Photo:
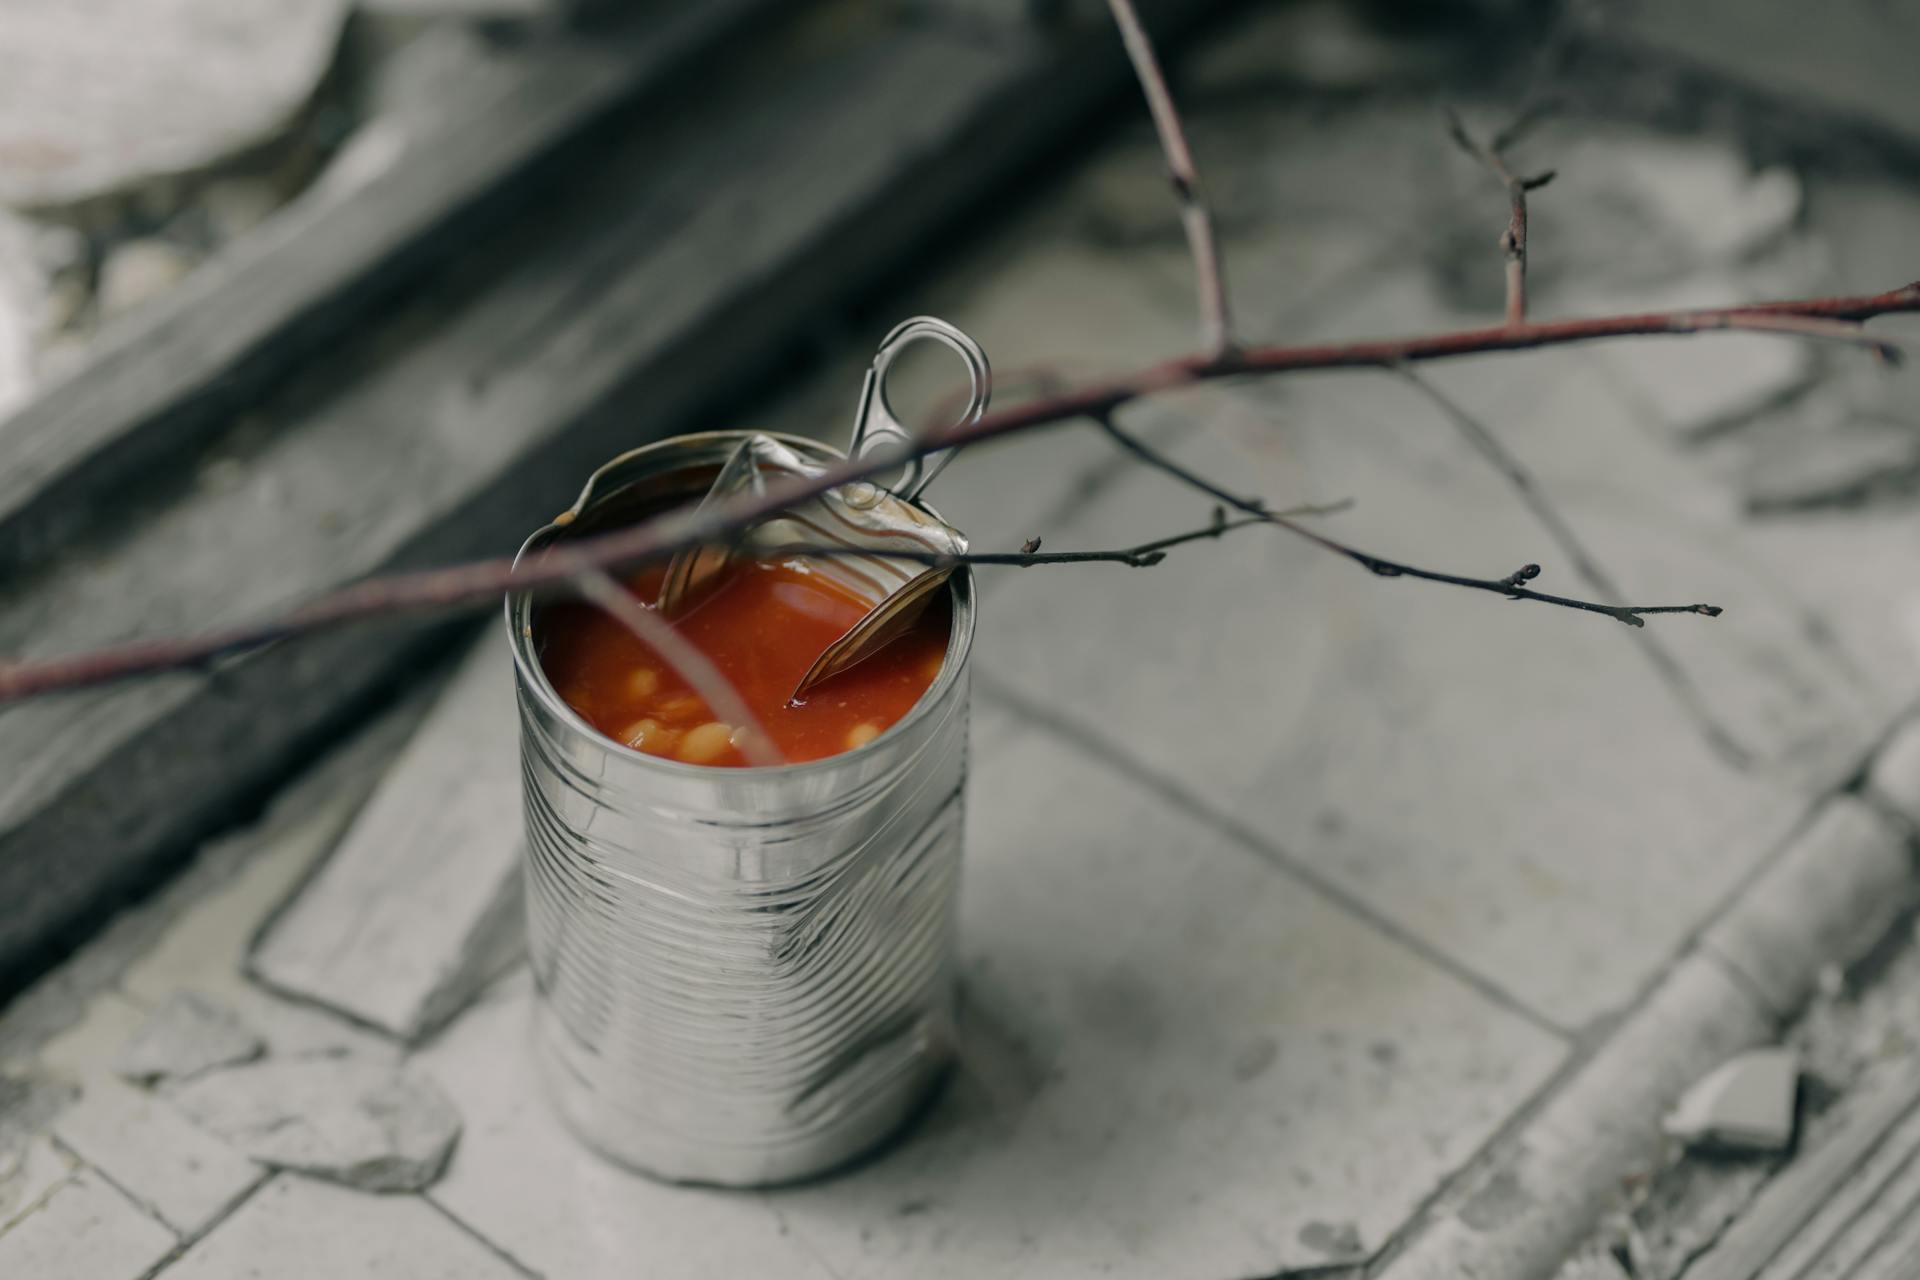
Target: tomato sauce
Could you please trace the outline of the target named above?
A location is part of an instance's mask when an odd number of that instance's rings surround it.
[[[876,654],[809,690],[801,702],[789,703],[790,695],[817,657],[866,613],[862,600],[798,562],[743,559],[729,566],[694,606],[671,624],[727,678],[789,764],[814,760],[863,746],[905,716],[940,673],[952,625],[949,593],[940,591],[910,628]],[[542,610],[534,626],[542,667],[559,696],[601,733],[645,753],[697,764],[738,767],[747,763],[738,746],[739,726],[727,725],[653,649],[615,619],[583,602],[564,602]],[[657,597],[666,569],[658,565],[631,576],[626,584],[648,608]]]

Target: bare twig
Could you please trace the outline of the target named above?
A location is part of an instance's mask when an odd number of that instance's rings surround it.
[[[1233,530],[1270,522],[1264,516],[1229,520],[1223,508],[1215,507],[1212,521],[1206,526],[1123,549],[1086,551],[1040,552],[1041,538],[1027,539],[1019,552],[950,554],[899,548],[849,548],[843,545],[796,543],[768,547],[761,553],[772,558],[793,555],[856,555],[920,563],[940,569],[967,565],[1021,568],[1057,564],[1115,563],[1138,568],[1161,564],[1168,549],[1200,540],[1216,539]],[[1336,514],[1352,507],[1351,498],[1335,502],[1297,506],[1274,513],[1288,518],[1304,518]]]
[[[1904,358],[1904,349],[1895,341],[1884,336],[1867,333],[1858,322],[1791,315],[1752,315],[1730,317],[1726,328],[1736,330],[1796,335],[1818,340],[1824,340],[1865,349],[1888,365],[1899,365]]]
[[[1445,332],[1421,337],[1243,349],[1222,358],[1193,355],[986,414],[976,422],[928,429],[909,448],[836,463],[813,477],[792,479],[696,513],[681,511],[551,548],[516,570],[508,559],[494,559],[363,580],[273,618],[192,636],[139,641],[51,659],[0,664],[0,702],[162,671],[194,668],[221,655],[258,647],[285,637],[376,616],[491,605],[506,591],[553,589],[592,567],[606,569],[659,561],[686,547],[718,541],[812,495],[890,470],[906,457],[976,444],[1106,413],[1144,396],[1214,379],[1321,369],[1372,368],[1637,335],[1676,335],[1737,328],[1759,316],[1859,322],[1880,315],[1920,311],[1919,283],[1879,294],[1816,298],[1733,307],[1651,312]]]
[[[1459,147],[1484,166],[1501,184],[1509,198],[1509,221],[1498,242],[1505,259],[1506,289],[1506,321],[1509,326],[1524,324],[1527,306],[1525,285],[1528,251],[1528,193],[1545,186],[1556,175],[1551,170],[1523,178],[1513,173],[1505,161],[1503,152],[1544,117],[1549,108],[1543,104],[1520,116],[1488,144],[1482,144],[1468,130],[1461,116],[1451,107],[1446,108],[1450,135]]]
[[[1497,593],[1513,600],[1528,600],[1602,614],[1634,627],[1644,627],[1644,615],[1678,613],[1718,616],[1723,610],[1711,604],[1632,606],[1578,599],[1539,592],[1525,585],[1542,572],[1538,564],[1527,564],[1503,578],[1489,579],[1432,571],[1368,553],[1302,525],[1282,514],[1268,511],[1259,500],[1238,495],[1176,461],[1118,426],[1110,414],[1096,416],[1096,422],[1114,442],[1144,463],[1165,472],[1239,510],[1295,534],[1356,563],[1380,577],[1406,577]]]
[[[786,761],[763,726],[725,675],[696,647],[601,569],[586,569],[574,581],[582,596],[627,628],[681,677],[716,717],[738,731],[735,744],[749,763],[758,766],[783,765]]]
[[[1109,7],[1150,110],[1168,169],[1170,182],[1179,203],[1182,222],[1195,269],[1203,352],[1215,358],[1223,356],[1232,348],[1233,338],[1222,263],[1209,208],[1201,195],[1197,173],[1180,119],[1151,41],[1131,0],[1109,0]]]
[[[1394,370],[1419,392],[1428,397],[1473,449],[1513,487],[1521,502],[1559,547],[1578,577],[1605,602],[1618,607],[1626,598],[1614,579],[1591,554],[1559,509],[1551,502],[1530,471],[1490,428],[1416,370],[1403,365]],[[1743,770],[1751,765],[1753,756],[1715,716],[1688,673],[1655,632],[1644,628],[1634,633],[1642,652],[1681,707],[1692,717],[1708,744],[1731,766]]]

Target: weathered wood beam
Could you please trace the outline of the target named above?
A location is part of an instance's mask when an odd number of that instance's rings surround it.
[[[444,273],[376,331],[258,410],[272,429],[242,444],[223,481],[155,499],[60,560],[0,590],[0,651],[31,658],[130,634],[219,625],[372,572],[505,551],[570,500],[584,473],[613,452],[688,426],[740,398],[794,343],[995,195],[1000,184],[1131,85],[1118,42],[1103,25],[985,37],[978,29],[894,20],[878,7],[853,21],[808,25],[806,14],[666,103],[646,102],[617,142],[540,192],[537,204]],[[206,671],[21,705],[0,713],[0,987],[23,978],[117,894],[151,880],[196,839],[293,768],[445,644],[444,630],[364,627],[279,645]],[[1207,6],[1182,5],[1177,20],[1193,21]]]
[[[403,288],[477,225],[537,195],[539,178],[595,123],[670,77],[748,19],[771,8],[773,0],[704,0],[698,4],[649,6],[645,18],[591,38],[544,38],[461,83],[433,116],[411,119],[411,144],[398,164],[346,199],[300,201],[233,245],[125,325],[107,330],[88,363],[0,423],[0,578],[34,564],[96,521],[100,506],[192,453],[310,351]]]
[[[505,628],[496,622],[474,646],[326,863],[264,930],[247,962],[251,975],[281,993],[322,1005],[411,1044],[437,1029],[522,950],[521,850],[525,844],[513,665]]]

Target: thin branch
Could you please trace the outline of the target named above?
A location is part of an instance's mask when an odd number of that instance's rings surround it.
[[[1729,317],[1728,329],[1792,335],[1834,342],[1867,350],[1885,364],[1896,366],[1904,361],[1904,349],[1892,339],[1866,332],[1859,322],[1792,315],[1753,315]]]
[[[1579,578],[1607,604],[1621,605],[1626,597],[1613,578],[1591,553],[1521,460],[1481,421],[1416,370],[1402,364],[1394,371],[1432,402],[1478,454],[1511,485],[1524,506],[1558,546]],[[1641,628],[1635,636],[1643,653],[1671,694],[1695,722],[1709,745],[1731,766],[1743,770],[1751,766],[1754,757],[1719,720],[1704,699],[1689,674],[1654,631]]]
[[[592,568],[610,569],[664,560],[685,547],[726,540],[730,534],[835,486],[885,473],[904,459],[1103,415],[1144,396],[1215,379],[1321,369],[1372,368],[1637,335],[1673,335],[1739,328],[1757,317],[1777,316],[1858,322],[1880,315],[1920,311],[1920,283],[1883,293],[1808,299],[1722,308],[1651,312],[1455,331],[1410,338],[1244,349],[1221,356],[1190,356],[990,413],[973,423],[934,428],[920,434],[911,446],[832,464],[815,477],[791,479],[697,513],[681,511],[551,548],[518,568],[500,558],[362,580],[272,618],[193,636],[138,641],[50,659],[0,663],[0,703],[155,672],[194,668],[222,655],[252,649],[293,635],[377,616],[493,605],[504,592],[550,590]]]
[[[1263,516],[1229,520],[1223,508],[1215,507],[1212,522],[1201,528],[1167,536],[1126,549],[1056,552],[1041,552],[1041,538],[1028,539],[1019,552],[950,554],[898,548],[850,548],[842,544],[787,543],[767,548],[761,553],[770,557],[797,555],[855,555],[919,563],[936,568],[952,568],[967,565],[1021,568],[1060,564],[1115,563],[1138,568],[1152,567],[1163,562],[1168,549],[1200,540],[1216,539],[1233,530],[1271,522]],[[1336,502],[1296,506],[1274,513],[1291,519],[1332,515],[1352,508],[1353,500],[1347,498]]]
[[[1176,198],[1195,271],[1203,352],[1217,359],[1232,348],[1233,338],[1222,264],[1210,211],[1200,192],[1198,176],[1180,119],[1151,41],[1131,0],[1109,0],[1109,7],[1150,110]]]
[[[1565,105],[1564,100],[1556,95],[1531,99],[1507,125],[1496,133],[1489,143],[1489,149],[1497,154],[1502,154],[1522,140],[1537,127],[1558,113]]]
[[[763,767],[786,764],[786,760],[730,681],[700,650],[601,569],[587,569],[574,580],[581,595],[624,626],[675,671],[706,704],[715,717],[737,730],[735,744],[750,764]]]
[[[1378,576],[1412,578],[1500,594],[1511,600],[1527,600],[1606,615],[1630,626],[1645,627],[1644,615],[1682,613],[1718,616],[1723,610],[1711,604],[1629,606],[1542,593],[1525,585],[1542,572],[1538,564],[1527,564],[1502,578],[1486,579],[1429,570],[1371,554],[1306,527],[1286,516],[1266,510],[1259,500],[1238,495],[1179,463],[1123,429],[1107,413],[1094,420],[1114,442],[1140,460],[1233,507],[1304,538],[1359,565]]]
[[[1525,322],[1527,305],[1525,283],[1528,255],[1528,193],[1545,186],[1556,175],[1550,170],[1527,178],[1515,175],[1505,161],[1503,152],[1542,119],[1551,108],[1541,103],[1520,116],[1488,144],[1483,144],[1470,133],[1460,115],[1451,106],[1445,108],[1451,137],[1461,149],[1484,166],[1504,188],[1509,198],[1509,221],[1498,242],[1505,259],[1506,297],[1506,324],[1517,327]]]

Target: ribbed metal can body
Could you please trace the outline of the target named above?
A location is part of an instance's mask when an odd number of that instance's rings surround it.
[[[973,582],[963,570],[953,578],[953,626],[942,674],[906,718],[862,748],[822,760],[777,768],[706,769],[641,754],[599,735],[558,698],[539,667],[536,605],[522,596],[507,601],[517,672],[527,827],[528,944],[536,989],[533,1047],[543,1084],[564,1120],[586,1143],[620,1162],[670,1180],[756,1186],[807,1177],[848,1161],[897,1130],[932,1090],[952,1050],[955,909],[962,841]],[[521,554],[567,536],[620,523],[623,505],[697,492],[740,437],[737,432],[674,438],[615,460],[596,474],[572,513],[532,537]],[[821,460],[834,456],[815,442],[784,440]]]

